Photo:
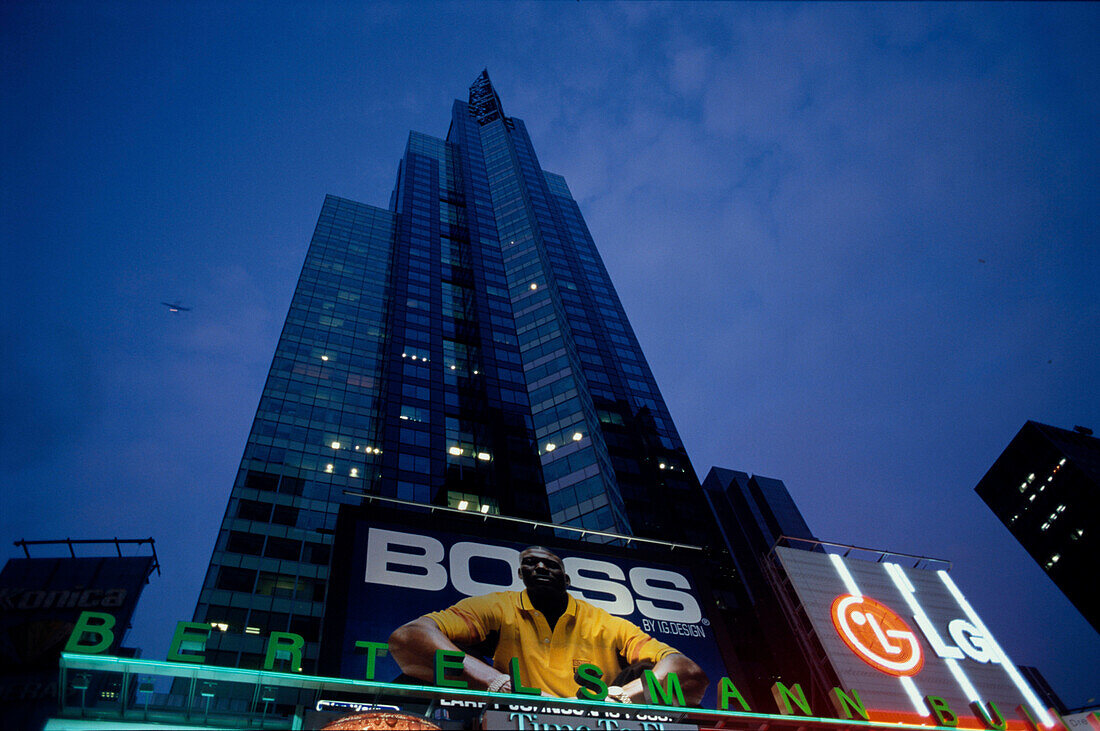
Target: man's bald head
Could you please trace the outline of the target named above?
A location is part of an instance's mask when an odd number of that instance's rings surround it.
[[[542,546],[531,546],[520,553],[519,575],[528,591],[544,592],[565,595],[571,581],[565,571],[563,561],[555,554]]]

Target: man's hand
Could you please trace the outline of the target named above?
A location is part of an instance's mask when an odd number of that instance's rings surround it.
[[[685,655],[678,653],[664,657],[654,665],[652,672],[657,680],[664,684],[670,671],[676,673],[684,694],[685,703],[690,706],[697,706],[703,697],[709,681],[704,671],[693,661]],[[647,689],[643,677],[631,681],[623,686],[623,690],[632,703],[653,703],[655,699],[646,699]]]
[[[462,652],[438,627],[431,619],[421,617],[400,627],[391,634],[388,641],[389,651],[403,672],[422,681],[435,682],[435,658],[437,649]],[[462,677],[472,689],[485,690],[502,675],[499,671],[467,653],[463,662]],[[511,689],[510,677],[507,685]]]

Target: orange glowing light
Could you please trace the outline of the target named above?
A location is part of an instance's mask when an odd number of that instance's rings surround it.
[[[923,668],[923,655],[921,645],[916,634],[901,617],[884,605],[869,597],[846,594],[837,597],[832,604],[831,617],[837,633],[847,646],[863,661],[880,671],[896,677],[914,676]]]

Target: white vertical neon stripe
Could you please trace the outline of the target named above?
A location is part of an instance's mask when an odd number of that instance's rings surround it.
[[[828,556],[850,595],[863,597],[854,579],[843,561],[842,557],[836,554],[829,553]]]
[[[923,630],[933,625],[923,608],[915,598],[915,588],[898,564],[887,562],[882,564],[888,574],[895,584],[910,610],[921,626]]]
[[[1001,664],[1007,674],[1027,701],[1035,714],[1044,726],[1051,728],[1055,727],[1055,722],[1026,681],[1022,677],[1015,665],[1009,658],[953,581],[945,571],[941,570],[936,572],[973,625],[978,628],[993,646]]]
[[[883,564],[891,575],[899,589],[910,594],[915,593],[916,589],[910,581],[905,573],[898,564],[889,562]]]
[[[973,702],[981,703],[981,699],[975,688],[971,683],[957,660],[950,658],[945,658],[944,660],[955,679],[962,689],[968,701]]]
[[[841,580],[844,584],[850,595],[859,597],[863,596],[850,572],[844,562],[842,557],[836,554],[828,554],[831,561]],[[922,716],[926,717],[930,715],[912,678],[907,676],[902,676],[898,678],[906,693],[909,697],[916,711]]]
[[[929,717],[931,714],[924,702],[912,678],[907,676],[901,676],[899,680],[903,688],[909,697],[914,707],[919,714],[924,717]]]

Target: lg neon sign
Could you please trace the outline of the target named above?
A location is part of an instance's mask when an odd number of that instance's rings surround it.
[[[869,597],[859,595],[845,594],[837,597],[832,604],[831,619],[838,634],[851,651],[868,664],[882,672],[898,677],[915,676],[923,667],[922,647],[915,633],[901,616],[883,604]],[[946,641],[918,604],[913,617],[935,655],[947,660],[960,660],[965,657],[980,663],[1001,663],[1000,658],[990,637],[972,622],[959,618],[947,623],[947,634],[955,645]]]
[[[910,676],[919,673],[923,666],[923,654],[917,636],[901,617],[884,605],[868,597],[846,594],[837,597],[832,604],[831,619],[840,637],[849,648],[866,663],[883,672],[897,677]]]

